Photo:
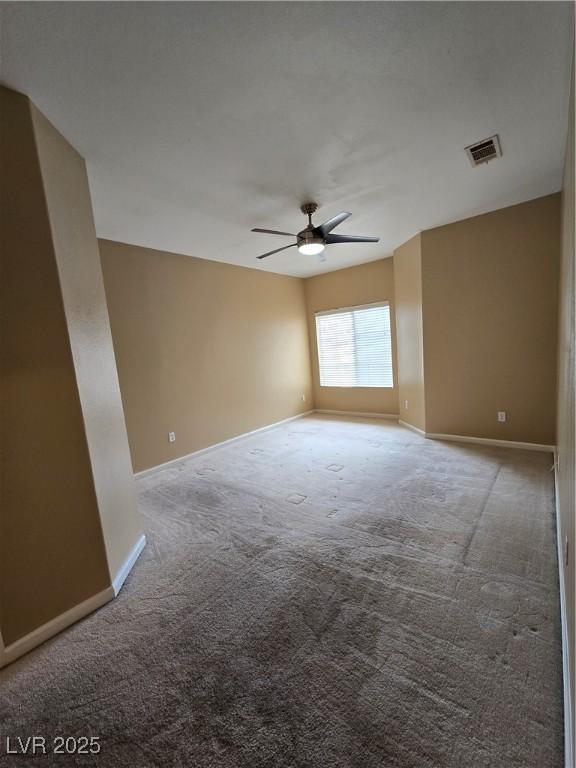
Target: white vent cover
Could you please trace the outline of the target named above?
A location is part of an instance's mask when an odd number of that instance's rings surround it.
[[[498,134],[466,147],[465,150],[473,167],[478,166],[502,155]]]

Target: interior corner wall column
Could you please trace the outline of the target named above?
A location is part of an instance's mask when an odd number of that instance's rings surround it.
[[[576,710],[575,676],[576,670],[576,567],[575,527],[576,495],[576,435],[575,412],[576,387],[575,360],[576,352],[575,329],[576,302],[575,287],[575,132],[574,57],[572,67],[572,77],[562,199],[560,303],[558,351],[558,400],[557,423],[557,483],[558,543],[562,608],[564,612],[564,635],[566,766],[572,765],[575,754],[576,728],[575,724]]]
[[[425,414],[424,364],[422,301],[422,268],[421,237],[419,233],[394,251],[394,286],[396,302],[396,321],[398,344],[398,379],[400,420],[422,431],[426,429]]]
[[[2,117],[0,150],[2,182],[1,218],[2,406],[2,481],[0,629],[7,649],[44,627],[54,627],[62,615],[78,618],[78,606],[100,604],[113,595],[111,582],[142,536],[135,500],[131,466],[115,365],[84,161],[24,95],[0,87]]]
[[[394,251],[394,264],[398,334],[401,419],[428,433],[549,445],[555,445],[557,317],[560,240],[560,197],[557,193],[422,232]],[[498,422],[498,411],[506,411],[506,421]]]
[[[136,507],[132,467],[109,320],[98,245],[92,211],[87,174],[84,160],[38,110],[32,107],[32,114],[63,302],[99,510],[110,573],[113,580],[143,533]]]
[[[424,332],[424,359],[427,432],[550,445],[555,445],[558,290],[560,246],[560,195],[556,193],[422,232],[422,288]],[[506,422],[497,421],[498,411],[506,412]]]

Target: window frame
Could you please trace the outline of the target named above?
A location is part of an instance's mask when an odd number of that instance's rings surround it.
[[[380,301],[331,309],[314,311],[314,316],[316,339],[316,353],[318,368],[318,378],[319,386],[323,388],[338,389],[382,389],[391,390],[395,388],[394,353],[394,346],[391,303],[388,299]],[[390,385],[367,386],[363,385],[333,385],[321,383],[320,348],[317,318],[323,316],[328,316],[364,310],[379,308],[380,307],[388,307],[389,315],[390,339],[390,358],[392,382]]]

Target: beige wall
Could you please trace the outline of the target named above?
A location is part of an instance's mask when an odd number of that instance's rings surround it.
[[[100,240],[100,251],[126,421],[135,471],[151,467],[227,439],[312,409],[309,356],[302,280],[225,264]],[[176,432],[176,442],[168,443],[169,431]]]
[[[575,247],[574,236],[575,222],[574,145],[575,141],[574,120],[574,73],[573,69],[569,124],[562,201],[562,244],[559,333],[558,402],[557,438],[558,454],[558,504],[560,523],[560,536],[561,550],[564,551],[566,538],[569,543],[569,559],[565,568],[566,616],[571,674],[570,679],[572,705],[576,711],[574,677],[576,672],[575,649],[575,600],[575,573],[575,512],[576,506],[575,483],[575,398],[576,394],[575,371]],[[574,719],[570,725],[574,735]]]
[[[324,274],[305,280],[305,286],[315,407],[321,409],[394,414],[398,413],[398,399],[396,357],[396,341],[394,295],[394,272],[392,259],[384,259]],[[394,388],[356,388],[320,387],[319,376],[314,312],[331,309],[361,305],[379,301],[389,301],[391,313],[394,375]]]
[[[33,109],[33,120],[64,309],[92,470],[110,574],[114,578],[143,533],[136,505],[133,475],[109,322],[85,164],[84,160],[37,110]]]
[[[422,288],[421,237],[419,233],[394,251],[394,279],[398,349],[398,373],[399,411],[401,420],[425,431],[425,406],[423,340]]]
[[[2,462],[0,622],[4,643],[9,644],[110,585],[110,581],[73,360],[59,280],[47,200],[44,193],[42,173],[30,102],[20,95],[0,87],[1,129],[1,281],[2,342],[1,351],[2,398]]]
[[[555,412],[558,282],[559,271],[560,195],[556,194],[424,232],[421,236],[422,250],[424,355],[426,398],[426,432],[442,433],[548,444],[555,444]],[[507,423],[497,423],[497,413],[507,411]]]
[[[26,97],[0,87],[2,116],[1,151],[1,284],[2,336],[1,359],[2,389],[2,480],[0,624],[4,645],[9,646],[87,600],[98,606],[113,596],[111,583],[142,534],[137,512],[129,452],[84,161]],[[8,650],[9,659],[18,655],[21,644]]]

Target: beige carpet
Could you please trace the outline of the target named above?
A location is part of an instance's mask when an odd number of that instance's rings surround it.
[[[149,766],[311,768],[560,768],[562,764],[562,686],[551,455],[428,441],[391,422],[344,420],[316,416],[294,421],[137,481],[149,544],[117,600],[1,673],[2,735],[100,735],[103,750],[98,757],[17,759],[0,754],[0,766],[81,765],[141,768]]]

